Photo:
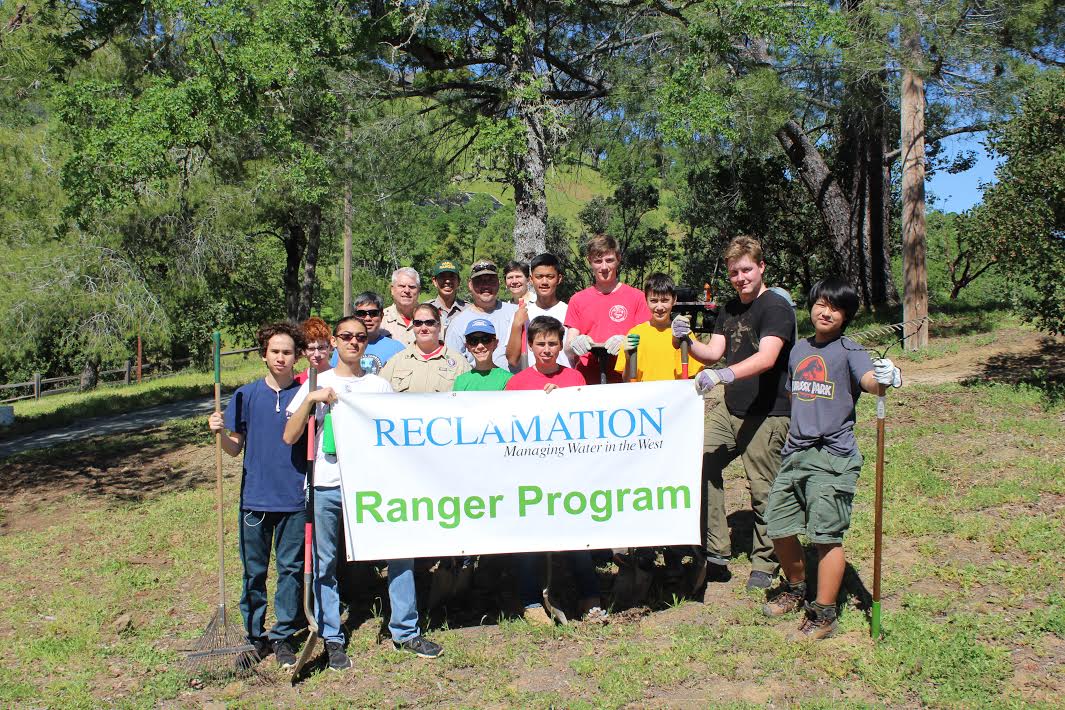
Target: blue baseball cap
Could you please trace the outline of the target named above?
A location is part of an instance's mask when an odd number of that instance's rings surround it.
[[[467,326],[464,332],[464,336],[467,336],[473,333],[486,333],[494,336],[497,334],[494,326],[490,320],[482,318],[473,319]]]

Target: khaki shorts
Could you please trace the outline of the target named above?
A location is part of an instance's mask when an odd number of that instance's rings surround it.
[[[781,467],[770,492],[766,517],[768,538],[776,539],[805,534],[815,544],[839,544],[850,524],[853,498],[863,462],[860,453],[850,457],[840,457],[816,448],[793,452],[782,460]]]

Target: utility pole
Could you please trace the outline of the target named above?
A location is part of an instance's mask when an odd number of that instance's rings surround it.
[[[919,64],[922,53],[916,17],[912,17],[914,26],[903,30],[903,53],[906,65],[903,75],[901,91],[902,219],[902,251],[904,284],[903,305],[903,320],[908,321],[928,316],[928,302],[925,195],[925,85],[923,77],[915,70]],[[908,348],[915,351],[925,349],[928,344],[928,327],[926,321],[917,326],[907,326],[905,343]]]
[[[352,223],[353,213],[351,183],[351,167],[350,152],[347,152],[346,165],[346,173],[344,177],[343,232],[343,310],[342,315],[346,316],[352,314]],[[350,118],[345,121],[345,150],[350,151],[351,135]]]

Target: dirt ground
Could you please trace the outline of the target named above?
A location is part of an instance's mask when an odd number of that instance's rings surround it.
[[[906,383],[935,385],[954,382],[971,383],[989,381],[1013,384],[1030,379],[1033,375],[1065,383],[1065,338],[1050,336],[1028,330],[1012,328],[993,332],[994,341],[986,344],[967,344],[964,340],[959,343],[956,352],[943,356],[913,362],[897,357],[897,363],[903,371]],[[934,348],[937,344],[937,339],[933,337],[930,344]]]

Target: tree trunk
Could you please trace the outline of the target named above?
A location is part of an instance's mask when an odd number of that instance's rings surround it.
[[[925,214],[925,140],[924,129],[925,91],[923,78],[908,67],[903,74],[901,102],[902,200],[902,226],[904,289],[904,320],[908,321],[926,316],[928,307]],[[917,328],[907,327],[905,344],[911,350],[921,350],[928,346],[928,329],[925,323]],[[904,44],[912,62],[919,59],[920,43],[916,32],[908,32]]]
[[[299,295],[298,313],[295,319],[301,322],[309,317],[313,304],[316,270],[319,253],[321,229],[321,209],[318,205],[314,205],[309,208],[308,215],[307,236],[304,257],[303,275]]]
[[[851,205],[834,175],[814,144],[795,120],[789,120],[776,133],[777,138],[813,200],[827,228],[833,250],[839,257],[844,275],[853,283],[857,283],[860,276],[859,265],[852,257],[850,245],[851,237]]]
[[[353,237],[352,233],[353,211],[351,180],[352,171],[350,161],[347,159],[347,169],[344,178],[343,209],[343,260],[342,269],[343,277],[343,306],[342,315],[346,316],[352,313],[352,257]],[[349,119],[345,124],[345,147],[351,146],[351,125]]]
[[[300,269],[302,261],[304,246],[306,240],[303,226],[296,221],[296,216],[291,214],[289,224],[287,225],[284,240],[286,260],[283,278],[286,317],[293,320],[299,320],[301,293]]]
[[[885,111],[887,100],[882,75],[850,82],[845,89],[841,118],[838,170],[841,184],[850,203],[851,213],[849,223],[848,258],[855,263],[858,280],[854,284],[864,305],[877,310],[899,301],[890,271],[889,239],[891,199],[889,169],[884,162],[887,129]]]
[[[90,356],[86,361],[85,365],[80,375],[79,391],[88,391],[93,390],[97,387],[99,379],[99,373],[100,361],[98,356]]]
[[[514,40],[509,71],[514,110],[525,129],[525,151],[514,160],[509,177],[514,190],[515,208],[515,221],[513,233],[515,258],[524,261],[546,251],[547,223],[546,182],[546,145],[542,115],[544,100],[538,89],[529,85],[535,78],[536,67],[532,40],[534,3],[529,0],[518,0],[508,5],[507,20],[511,27],[522,30],[513,34],[518,38]]]

